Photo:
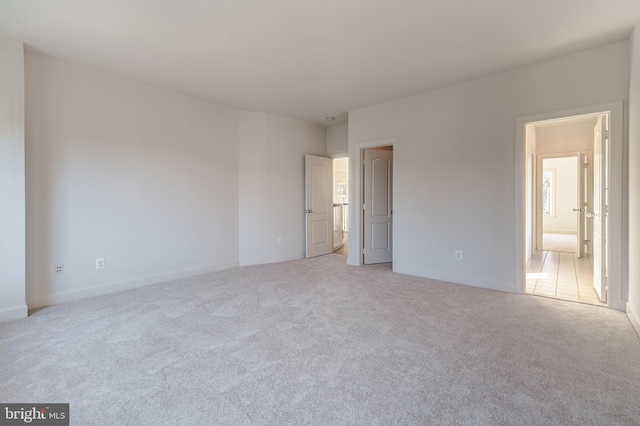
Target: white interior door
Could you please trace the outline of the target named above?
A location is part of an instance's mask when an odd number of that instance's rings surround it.
[[[332,253],[333,217],[333,194],[332,190],[333,176],[333,159],[311,155],[305,155],[305,194],[306,258]]]
[[[606,192],[607,179],[606,172],[607,151],[606,146],[606,124],[600,116],[594,128],[593,174],[593,211],[590,215],[593,221],[593,264],[594,286],[596,292],[602,301],[606,301],[607,296],[606,291],[607,278],[606,273],[606,217],[607,213]]]
[[[392,261],[392,165],[393,151],[369,149],[364,151],[364,164],[363,168],[364,180],[363,220],[364,228],[363,236],[364,244],[364,264],[384,263]]]
[[[578,165],[577,170],[577,182],[578,204],[576,209],[573,210],[577,212],[577,251],[578,257],[583,257],[585,254],[585,240],[587,239],[586,224],[587,198],[588,200],[587,187],[587,157],[585,153],[579,152],[577,158]]]

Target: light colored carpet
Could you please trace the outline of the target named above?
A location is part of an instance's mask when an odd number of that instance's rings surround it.
[[[0,325],[0,402],[69,402],[73,425],[314,424],[538,424],[640,424],[640,340],[623,313],[603,308],[531,296],[502,293],[391,273],[388,265],[349,267],[342,256],[333,254],[313,259],[234,269],[41,309],[28,318]]]
[[[547,251],[566,252],[577,253],[577,234],[543,233],[543,250]]]

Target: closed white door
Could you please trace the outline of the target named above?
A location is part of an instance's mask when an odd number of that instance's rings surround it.
[[[594,128],[593,174],[593,211],[590,215],[593,221],[593,266],[594,288],[601,301],[606,301],[607,297],[606,289],[607,281],[606,254],[606,241],[607,189],[607,175],[606,171],[607,153],[607,147],[606,142],[607,138],[606,129],[606,124],[600,116]]]
[[[364,176],[364,198],[363,202],[364,230],[363,234],[364,246],[364,264],[384,263],[392,261],[392,165],[393,151],[370,149],[365,151],[363,172]]]
[[[329,158],[311,155],[305,155],[305,184],[306,250],[306,258],[332,253],[333,217],[333,195],[332,191],[333,173],[333,160]]]

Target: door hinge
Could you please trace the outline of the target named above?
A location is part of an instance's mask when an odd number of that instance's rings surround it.
[[[362,253],[364,256],[365,252],[365,248],[362,249]]]
[[[604,137],[608,139],[609,137],[609,130],[605,130],[603,131]]]
[[[591,242],[591,240],[585,239],[584,238],[583,243],[587,243]]]

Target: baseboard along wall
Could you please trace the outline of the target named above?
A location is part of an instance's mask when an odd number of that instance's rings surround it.
[[[79,289],[70,291],[43,295],[27,299],[27,305],[29,309],[38,308],[67,302],[75,300],[83,299],[151,285],[173,280],[227,269],[239,266],[238,261],[234,260],[217,264],[165,274],[150,276],[117,282],[86,288]]]
[[[15,307],[5,308],[0,310],[0,323],[20,319],[28,317],[28,310],[27,305],[21,305]]]
[[[638,335],[639,339],[640,337],[640,320],[633,311],[629,303],[627,303],[626,306],[626,311],[627,315],[635,330]]]

